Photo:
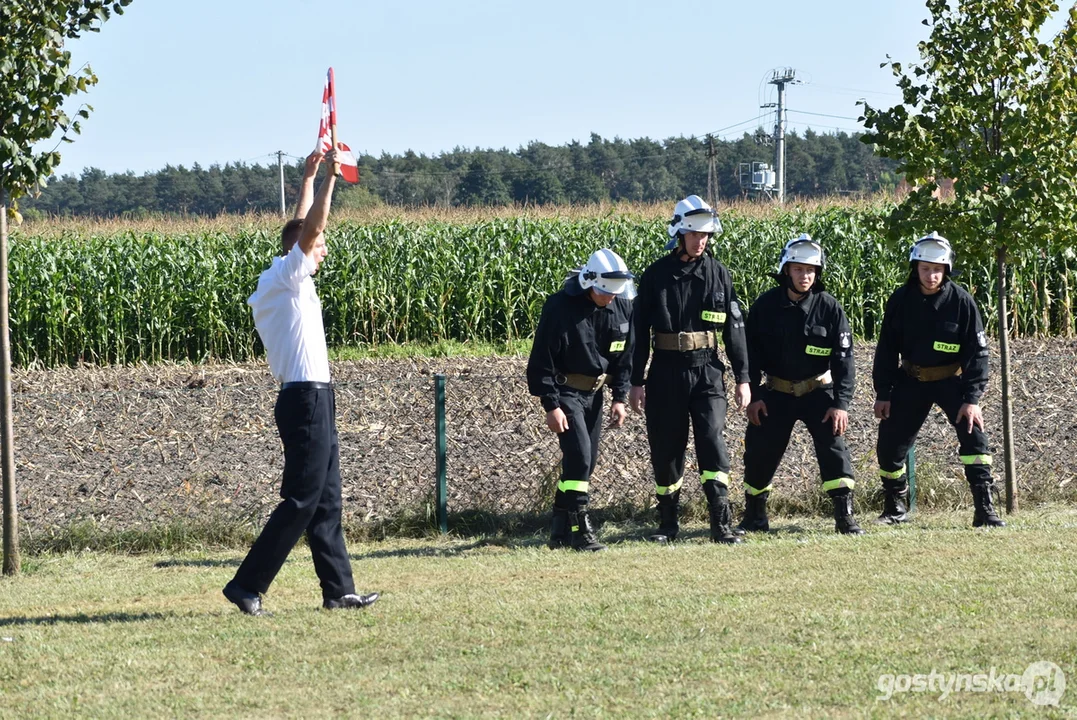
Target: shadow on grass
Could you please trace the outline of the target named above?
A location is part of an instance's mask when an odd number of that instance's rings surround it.
[[[238,567],[241,563],[241,559],[213,560],[215,559],[173,559],[154,562],[153,568],[184,567]]]
[[[81,613],[72,615],[59,615],[31,617],[0,618],[0,627],[35,625],[54,625],[63,623],[72,624],[107,623],[127,623],[162,620],[168,619],[176,616],[171,614],[159,613],[104,613],[93,615]]]

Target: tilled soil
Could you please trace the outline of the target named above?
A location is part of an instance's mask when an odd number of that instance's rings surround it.
[[[263,363],[20,370],[14,376],[17,496],[22,530],[35,534],[90,518],[107,529],[137,529],[182,518],[262,521],[278,500],[282,456],[272,416],[276,389]],[[446,374],[449,511],[481,510],[496,513],[531,513],[548,507],[560,457],[555,436],[545,428],[539,402],[528,395],[523,377],[526,358],[470,358],[411,361],[382,360],[334,363],[346,523],[360,523],[431,510],[436,479],[434,373]],[[1023,503],[1072,496],[1077,438],[1077,341],[1016,341],[1012,344],[1015,454]],[[645,508],[654,496],[643,418],[632,413],[624,428],[605,432],[600,462],[592,480],[594,507],[625,503]],[[917,445],[918,466],[924,479],[922,504],[968,504],[952,430],[936,408],[925,425]],[[857,387],[847,437],[861,489],[877,489],[870,368],[873,346],[857,345]],[[819,502],[817,467],[807,432],[798,427],[776,477],[774,497],[810,508]],[[992,380],[982,406],[996,458],[996,479],[1002,475],[1000,361],[992,359]],[[734,498],[739,499],[745,416],[731,410],[726,435],[733,466]],[[698,494],[698,483],[685,483],[688,497]],[[697,474],[690,456],[688,476]]]

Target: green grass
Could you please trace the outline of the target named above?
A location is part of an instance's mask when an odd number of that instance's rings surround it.
[[[191,717],[712,717],[762,714],[805,717],[883,715],[975,717],[1045,715],[1021,693],[907,693],[879,702],[878,678],[885,673],[1017,673],[1039,659],[1055,662],[1065,671],[1071,687],[1046,717],[1077,713],[1077,635],[1073,631],[1077,577],[1073,564],[1077,511],[1058,506],[1019,514],[1005,530],[973,531],[968,512],[922,515],[898,529],[872,526],[862,539],[836,536],[828,519],[799,517],[774,520],[777,532],[734,548],[707,544],[703,525],[691,525],[684,542],[667,548],[638,541],[646,527],[630,524],[606,525],[600,533],[612,550],[595,556],[545,550],[539,537],[406,540],[351,545],[359,589],[382,591],[381,601],[368,611],[329,613],[318,609],[319,593],[306,550],[295,551],[265,601],[274,618],[243,617],[219,595],[242,552],[131,556],[89,553],[30,556],[23,575],[0,581],[0,717]]]

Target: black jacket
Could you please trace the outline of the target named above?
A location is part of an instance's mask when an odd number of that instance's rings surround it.
[[[743,312],[734,289],[730,273],[726,267],[708,254],[695,261],[682,262],[675,251],[650,264],[642,275],[639,292],[635,302],[634,319],[636,343],[632,364],[632,385],[643,386],[646,363],[651,351],[652,331],[666,333],[710,331],[720,330],[737,384],[749,382],[747,348],[745,339]],[[715,348],[686,352],[655,350],[653,363],[678,363],[687,368],[703,365],[716,359]],[[703,319],[703,312],[716,313],[717,322]]]
[[[939,292],[930,296],[923,295],[916,280],[911,280],[893,293],[887,303],[873,365],[873,383],[878,401],[889,401],[894,387],[901,373],[899,358],[920,366],[941,366],[959,362],[963,371],[960,377],[963,403],[977,404],[985,389],[988,377],[988,347],[981,317],[973,298],[966,290],[947,278]]]
[[[626,402],[628,394],[631,366],[633,335],[631,322],[632,302],[618,296],[605,308],[598,307],[586,292],[575,296],[562,290],[548,297],[541,313],[526,371],[529,393],[541,398],[543,408],[548,412],[558,407],[558,399],[564,386],[557,384],[556,374],[576,373],[592,376],[608,374],[614,402]]]
[[[789,300],[785,286],[780,286],[763,293],[752,306],[747,317],[746,327],[752,395],[753,401],[760,399],[761,374],[796,382],[818,376],[830,369],[834,384],[834,407],[846,411],[853,396],[855,372],[849,323],[842,307],[835,297],[824,291],[812,291],[800,302]]]

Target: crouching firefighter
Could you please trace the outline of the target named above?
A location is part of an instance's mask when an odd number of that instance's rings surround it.
[[[834,503],[835,531],[845,534],[864,534],[853,514],[853,468],[843,436],[848,424],[848,408],[854,391],[854,367],[850,327],[841,304],[824,289],[822,277],[825,265],[824,248],[805,233],[787,242],[780,257],[776,279],[780,285],[762,294],[749,309],[746,325],[752,400],[747,409],[748,423],[745,441],[745,514],[736,532],[770,530],[766,507],[775,473],[786,449],[796,421],[804,422],[812,438],[822,480],[822,487]]]
[[[933,404],[940,406],[955,429],[959,443],[959,454],[975,505],[973,526],[1004,527],[992,503],[993,480],[990,469],[992,461],[979,402],[988,381],[988,345],[978,307],[970,294],[951,280],[954,253],[948,240],[934,232],[914,243],[909,254],[910,272],[907,282],[893,293],[887,302],[873,364],[873,382],[876,395],[874,414],[880,421],[876,452],[885,493],[884,510],[878,521],[891,524],[907,521],[908,491],[905,458]]]
[[[561,290],[545,300],[526,371],[530,394],[540,397],[548,428],[557,434],[562,454],[561,474],[554,500],[549,548],[570,547],[580,551],[600,551],[606,547],[598,542],[587,510],[590,478],[597,462],[602,426],[604,386],[612,389],[612,402],[609,413],[610,427],[621,427],[627,413],[633,331],[631,321],[635,289],[633,277],[622,258],[607,248],[593,253],[583,268],[570,274]]]
[[[691,420],[702,489],[709,503],[710,537],[713,542],[737,543],[741,540],[733,534],[728,492],[730,462],[723,437],[727,408],[723,364],[717,354],[717,334],[721,334],[736,380],[735,401],[741,410],[747,406],[750,394],[743,316],[729,270],[714,257],[709,243],[722,228],[716,211],[694,194],[677,203],[668,230],[667,254],[651,264],[643,274],[634,319],[637,342],[633,358],[630,400],[633,409],[645,411],[660,527],[649,539],[663,543],[673,541],[679,532],[679,502],[684,473],[689,424]],[[653,341],[653,359],[644,376]]]

